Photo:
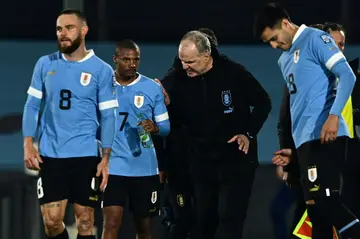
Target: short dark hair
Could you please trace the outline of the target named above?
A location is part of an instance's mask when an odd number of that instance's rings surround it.
[[[314,28],[324,31],[325,31],[325,29],[324,24],[312,24],[308,26]]]
[[[215,46],[216,47],[218,47],[218,41],[216,36],[213,30],[208,28],[199,28],[198,31],[199,31],[206,35],[209,39],[211,44]]]
[[[77,9],[69,8],[63,10],[59,13],[58,17],[60,17],[62,15],[75,15],[81,20],[86,23],[87,22],[85,14],[81,11]]]
[[[260,9],[257,13],[255,17],[254,24],[254,36],[258,39],[260,38],[264,30],[268,27],[272,29],[278,24],[279,24],[282,19],[286,19],[290,21],[292,21],[291,20],[286,9],[281,6],[280,4],[274,3],[268,3]]]
[[[328,32],[333,31],[343,31],[345,34],[345,30],[344,28],[341,24],[337,23],[329,22],[325,22],[324,25],[324,31]]]
[[[138,50],[139,48],[138,46],[133,40],[129,39],[124,39],[122,40],[117,43],[116,44],[116,52],[120,50],[121,49],[125,49]]]

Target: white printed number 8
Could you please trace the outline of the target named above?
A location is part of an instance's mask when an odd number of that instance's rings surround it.
[[[37,191],[38,199],[42,198],[44,195],[44,193],[42,185],[42,180],[40,177],[37,182]]]

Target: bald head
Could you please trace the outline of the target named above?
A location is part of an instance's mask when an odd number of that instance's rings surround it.
[[[188,76],[193,77],[197,76],[204,73],[209,70],[212,66],[211,47],[210,41],[206,35],[198,31],[190,31],[184,35],[180,43],[178,51],[179,57],[182,62],[184,68],[187,72]]]

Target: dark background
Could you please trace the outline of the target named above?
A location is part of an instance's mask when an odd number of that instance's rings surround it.
[[[130,38],[147,47],[144,56],[144,72],[156,72],[157,76],[161,76],[170,64],[177,44],[186,31],[201,27],[207,27],[214,30],[223,49],[229,47],[226,54],[233,53],[234,58],[245,62],[269,92],[273,100],[273,111],[262,131],[262,139],[259,146],[260,152],[271,152],[260,159],[262,163],[257,173],[245,228],[245,239],[273,238],[269,210],[270,203],[280,183],[275,176],[275,169],[269,163],[272,150],[276,150],[276,125],[277,113],[282,92],[282,81],[276,65],[276,54],[259,46],[260,42],[254,39],[252,33],[252,22],[256,8],[267,1],[263,0],[245,1],[234,0],[208,1],[203,0],[189,1],[173,0],[141,1],[95,0],[39,0],[35,1],[23,0],[3,0],[0,6],[0,49],[2,80],[1,78],[0,101],[1,119],[10,113],[11,117],[0,123],[0,149],[6,156],[0,156],[8,162],[15,162],[16,168],[0,164],[0,239],[41,239],[42,225],[36,194],[36,179],[25,175],[22,168],[21,113],[32,68],[37,56],[48,54],[49,42],[56,46],[55,24],[57,16],[65,5],[76,6],[79,2],[83,2],[83,10],[87,16],[90,30],[86,40],[101,48],[97,52],[111,60],[112,44],[124,38]],[[356,0],[330,1],[320,0],[287,0],[282,2],[296,24],[310,24],[330,21],[344,23],[347,35],[347,43],[353,45],[349,53],[355,55],[360,54],[360,48],[355,45],[360,43],[360,32],[358,28],[357,10],[360,6],[360,1]],[[123,239],[134,238],[131,214],[127,214],[121,234]],[[156,51],[162,51],[155,57],[165,57],[157,66],[160,70],[153,70],[151,64]],[[156,239],[162,239],[163,229],[157,219],[155,223]],[[270,77],[279,78],[277,83],[267,81]],[[262,67],[258,67],[259,63],[257,56],[261,56],[260,62]],[[68,222],[74,218],[69,212]],[[8,155],[18,155],[14,158],[9,158]],[[163,47],[169,44],[175,48]],[[157,49],[154,45],[161,46]]]
[[[259,43],[252,38],[252,28],[253,16],[257,8],[268,1],[264,0],[245,1],[241,0],[223,0],[219,1],[195,0],[191,1],[175,0],[137,1],[101,0],[83,0],[84,11],[87,16],[90,30],[87,40],[96,41],[116,41],[123,38],[131,38],[137,41],[149,43],[159,43],[177,42],[186,31],[200,27],[208,27],[214,30],[222,44],[255,44]],[[63,0],[40,0],[34,1],[14,0],[12,1],[2,1],[0,19],[1,25],[0,38],[15,40],[55,40],[55,25],[56,17],[63,5]],[[356,0],[288,0],[284,1],[278,1],[286,7],[293,21],[298,24],[304,24],[322,23],[326,20],[343,23],[347,28],[348,43],[358,43],[360,39],[360,33],[357,29],[358,22],[357,11],[360,6],[360,2]],[[72,5],[76,5],[77,0],[67,2]]]

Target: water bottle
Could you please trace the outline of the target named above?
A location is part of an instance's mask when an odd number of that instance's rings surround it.
[[[125,134],[127,141],[129,147],[131,152],[134,157],[138,157],[141,155],[142,151],[140,145],[140,141],[137,128],[132,128],[127,122],[125,125]]]
[[[154,146],[153,143],[152,139],[150,134],[145,131],[141,125],[140,122],[142,122],[144,119],[141,113],[137,115],[139,116],[138,117],[139,123],[137,127],[138,131],[138,135],[141,143],[144,148],[152,148]]]

